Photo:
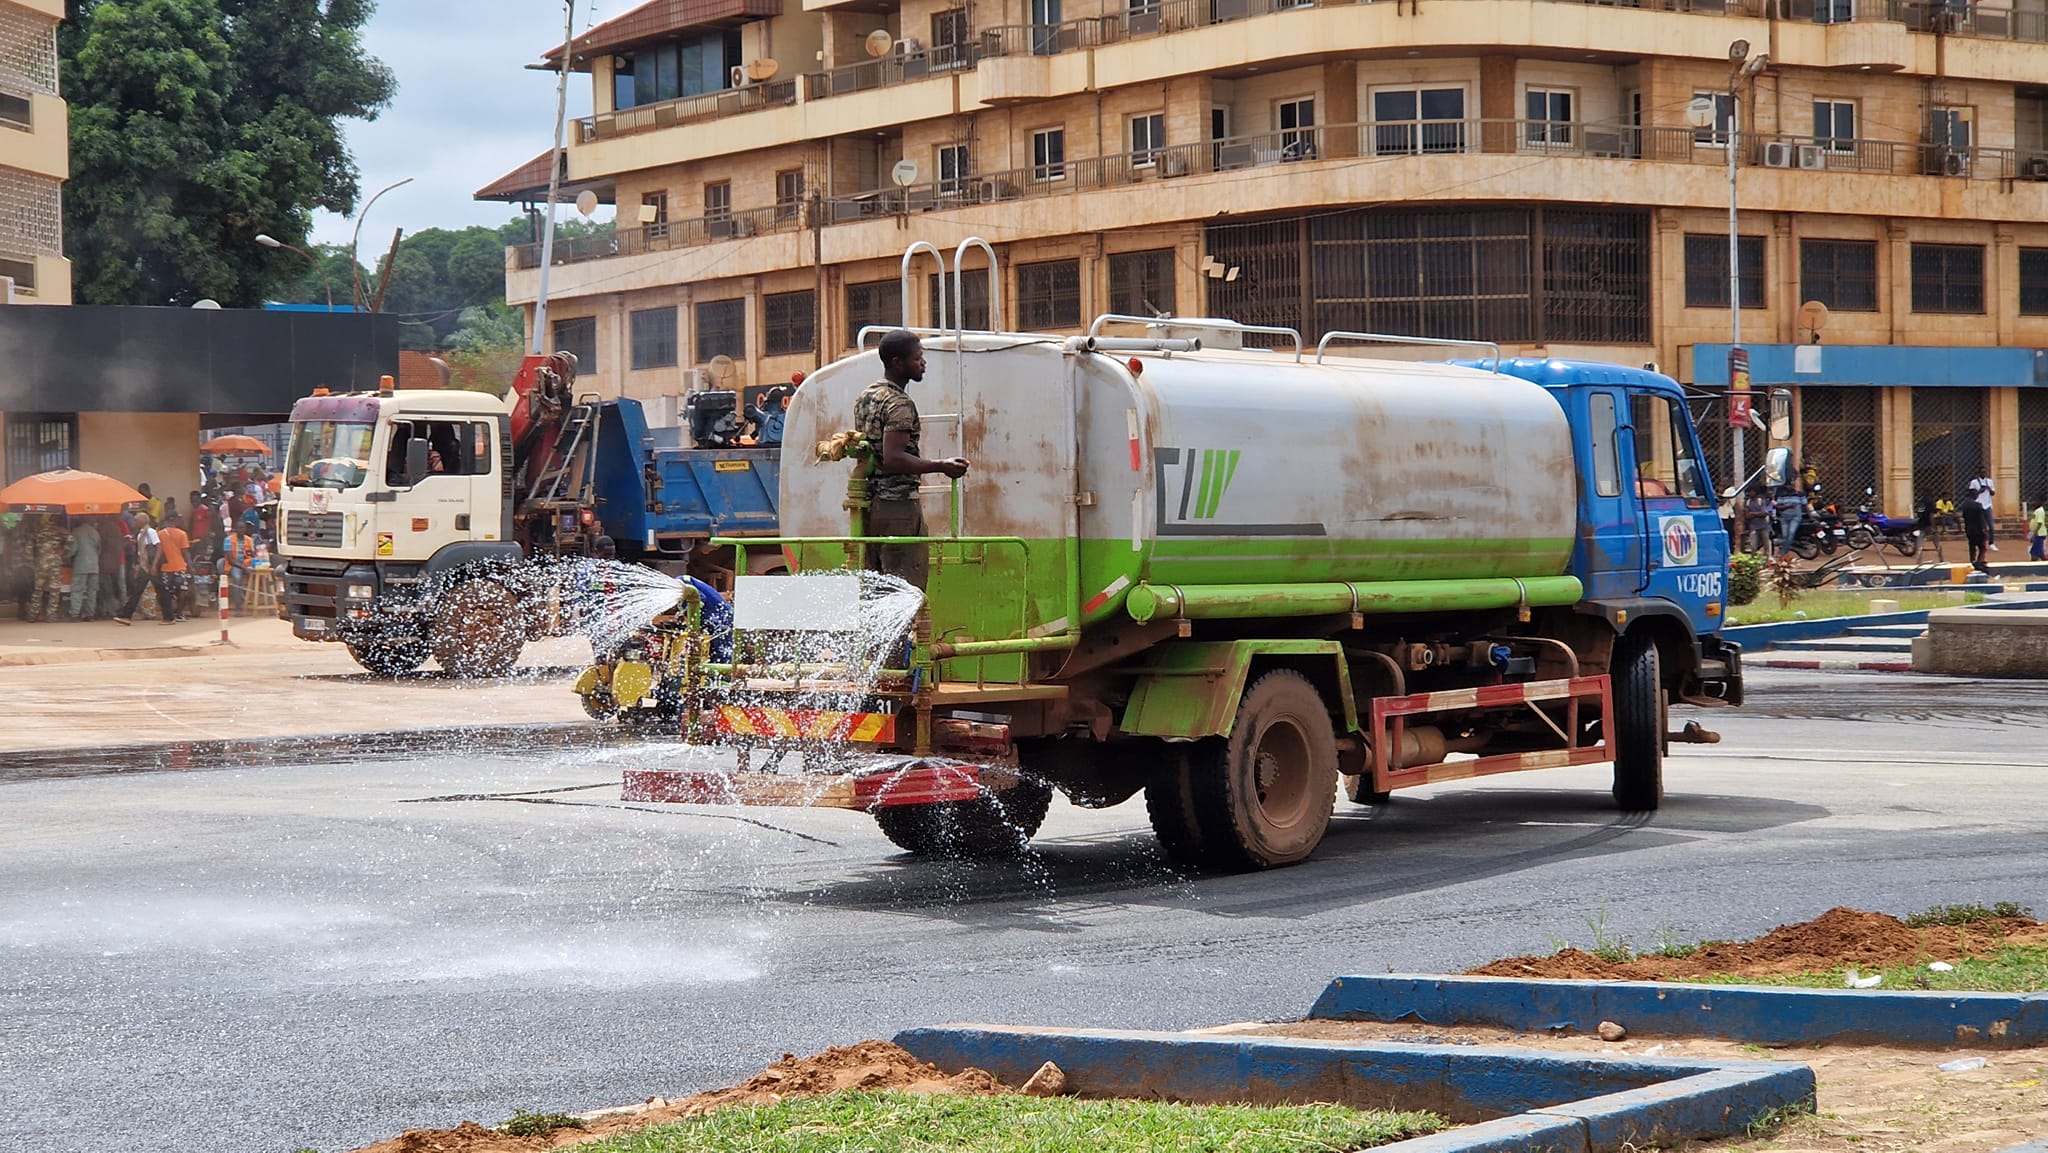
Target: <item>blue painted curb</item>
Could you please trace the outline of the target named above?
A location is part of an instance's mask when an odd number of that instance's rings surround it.
[[[1070,1091],[1084,1095],[1206,1102],[1334,1102],[1361,1108],[1429,1109],[1470,1127],[1380,1147],[1386,1153],[1590,1153],[1734,1134],[1773,1108],[1810,1107],[1815,1090],[1814,1072],[1802,1064],[1596,1058],[1503,1048],[1098,1030],[1064,1030],[962,1025],[908,1030],[893,1040],[918,1058],[950,1070],[975,1066],[1017,1085],[1050,1060],[1065,1072]]]
[[[1931,610],[1922,609],[1902,612],[1728,626],[1721,633],[1727,639],[1743,645],[1745,652],[1756,652],[1775,644],[1790,641],[1819,639],[1844,635],[1857,628],[1878,626],[1925,623]],[[2021,596],[2010,599],[1991,598],[1977,604],[1946,606],[1980,609],[2015,609],[2048,607],[2048,599]]]
[[[1310,1018],[1395,1022],[1411,1020],[1433,1025],[1484,1025],[1525,1032],[1564,1030],[1592,1032],[1602,1020],[1614,1020],[1635,1035],[1690,1035],[1773,1045],[1862,1042],[1949,1047],[2003,1048],[2048,1045],[2048,994],[2015,994],[1805,989],[1647,982],[1606,982],[1425,975],[1336,977],[1309,1011]]]

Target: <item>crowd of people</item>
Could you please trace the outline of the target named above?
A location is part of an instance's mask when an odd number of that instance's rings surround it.
[[[1743,496],[1732,528],[1741,550],[1766,553],[1791,550],[1803,526],[1814,517],[1819,486],[1816,472],[1809,466],[1787,476],[1784,484],[1771,488],[1754,484]],[[1915,511],[1915,526],[1920,532],[1939,535],[1945,525],[1959,525],[1968,547],[1970,567],[1988,574],[1988,555],[1999,551],[1993,505],[1996,489],[1990,476],[1969,479],[1958,501],[1951,502],[1924,495]],[[2048,495],[2041,495],[2024,504],[2030,561],[2048,560]]]
[[[19,621],[110,620],[129,625],[153,589],[159,618],[167,625],[190,617],[215,595],[209,577],[224,572],[230,577],[231,605],[238,611],[246,601],[252,573],[263,565],[275,541],[275,519],[268,474],[260,466],[229,469],[203,462],[204,487],[190,491],[183,509],[175,496],[157,497],[147,483],[136,487],[145,499],[114,515],[64,515],[52,513],[0,513],[0,604],[13,603]],[[63,580],[67,568],[70,574],[68,595]]]

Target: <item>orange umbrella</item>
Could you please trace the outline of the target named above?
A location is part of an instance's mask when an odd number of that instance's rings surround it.
[[[225,455],[271,455],[271,449],[258,439],[246,435],[236,434],[216,437],[200,445],[200,450]]]
[[[268,491],[274,494],[281,494],[283,483],[283,476],[280,474],[271,476],[267,483]]]
[[[17,511],[40,512],[61,512],[77,515],[98,515],[119,513],[125,505],[146,501],[141,493],[121,481],[98,473],[69,469],[60,469],[33,475],[0,490],[0,503]]]

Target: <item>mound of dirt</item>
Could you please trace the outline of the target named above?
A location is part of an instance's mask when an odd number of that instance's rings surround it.
[[[516,1137],[467,1121],[453,1129],[409,1129],[396,1138],[360,1149],[354,1153],[532,1153],[571,1146],[655,1124],[695,1116],[720,1107],[768,1105],[785,1099],[851,1091],[877,1091],[984,1096],[1014,1092],[983,1070],[970,1068],[952,1076],[888,1042],[865,1041],[800,1058],[789,1054],[743,1084],[672,1101],[657,1097],[644,1104],[585,1115],[586,1129],[559,1128],[543,1136]]]
[[[1810,921],[1782,926],[1752,941],[1710,943],[1683,957],[1646,955],[1623,961],[1608,960],[1571,947],[1549,956],[1507,958],[1468,971],[1473,975],[1530,978],[1638,980],[1682,980],[1714,975],[1761,976],[1828,970],[1848,966],[1870,968],[1937,960],[1949,961],[1992,951],[2005,944],[2048,942],[2048,926],[2024,917],[1991,919],[1962,925],[1913,928],[1888,915],[1838,906]]]

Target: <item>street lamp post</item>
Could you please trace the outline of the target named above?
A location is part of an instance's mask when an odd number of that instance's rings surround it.
[[[365,303],[363,287],[360,278],[360,266],[357,256],[357,247],[363,221],[378,199],[386,193],[411,182],[415,178],[407,177],[384,187],[371,196],[357,214],[349,251],[351,260],[352,300],[358,311],[363,311]]]
[[[1731,345],[1729,355],[1729,403],[1731,411],[1731,449],[1734,473],[1743,476],[1746,465],[1745,439],[1750,385],[1747,352],[1742,348],[1738,189],[1738,154],[1741,139],[1740,82],[1752,78],[1770,63],[1768,54],[1751,55],[1748,40],[1732,41],[1727,54],[1731,65],[1727,93],[1728,109],[1723,142],[1726,150],[1728,185],[1728,270],[1731,320]],[[1718,112],[1708,101],[1707,122],[1719,121]],[[1689,109],[1689,117],[1699,127],[1697,111]]]
[[[279,249],[292,252],[307,260],[319,272],[326,290],[329,313],[334,312],[332,285],[326,269],[313,255],[302,249],[278,240],[268,235],[259,233],[253,238],[259,246],[271,249]]]

